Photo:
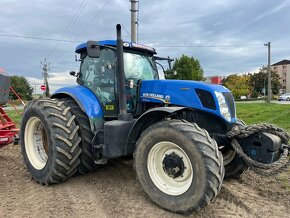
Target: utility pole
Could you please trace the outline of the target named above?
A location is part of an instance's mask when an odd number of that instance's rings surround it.
[[[138,35],[138,17],[139,5],[139,1],[137,0],[129,0],[131,3],[131,10],[130,8],[131,14],[131,41],[137,43],[138,41],[137,37]]]
[[[49,92],[48,77],[48,71],[50,70],[49,66],[50,68],[50,62],[47,62],[46,58],[45,58],[43,63],[41,60],[42,70],[43,70],[42,74],[44,82],[44,84],[46,88],[43,93],[44,97],[48,98],[49,96]]]
[[[271,93],[272,95],[271,90],[271,42],[267,42],[269,43],[263,44],[268,47],[268,90],[267,103],[271,103]]]
[[[37,93],[36,92],[36,87],[40,84],[35,81],[33,80],[32,79],[31,84],[34,88],[34,91],[35,97]]]

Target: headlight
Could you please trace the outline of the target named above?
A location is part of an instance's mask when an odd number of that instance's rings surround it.
[[[220,111],[222,115],[226,120],[230,122],[231,121],[231,117],[229,109],[224,96],[222,93],[218,92],[215,91],[215,94],[217,98],[220,110]]]

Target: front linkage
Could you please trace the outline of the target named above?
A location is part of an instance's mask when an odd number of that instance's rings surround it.
[[[290,155],[289,148],[289,142],[290,138],[289,134],[282,129],[274,125],[270,124],[254,124],[256,125],[244,126],[235,126],[231,131],[227,132],[226,136],[231,140],[231,145],[235,151],[244,161],[248,165],[250,169],[261,175],[267,176],[277,174],[287,169],[290,165],[290,160],[288,156]],[[276,161],[272,163],[268,164],[262,163],[255,160],[249,156],[244,152],[242,147],[238,141],[238,139],[242,139],[246,138],[255,133],[264,133],[266,132],[277,136],[281,138],[282,145],[281,150],[281,154],[280,158]]]

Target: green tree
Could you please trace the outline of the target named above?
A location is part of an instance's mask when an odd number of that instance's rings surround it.
[[[171,79],[190,80],[198,80],[196,81],[204,80],[203,74],[204,74],[203,70],[198,59],[196,59],[193,57],[189,57],[185,55],[181,55],[183,56],[179,59],[176,59],[175,61],[172,69],[165,72],[165,78],[167,79]]]
[[[21,76],[11,76],[11,85],[14,89],[19,95],[23,100],[31,100],[32,98],[33,89],[30,85],[26,78],[25,78]],[[10,93],[12,99],[17,99],[17,98],[14,94]]]
[[[268,76],[267,69],[265,68],[261,69],[260,69],[259,73],[254,73],[256,74],[251,75],[251,79],[250,82],[252,86],[253,93],[256,95],[259,95],[264,94],[264,88],[266,88],[266,92],[265,94],[267,95],[268,80]],[[271,82],[272,92],[275,96],[276,95],[278,94],[281,87],[280,78],[278,74],[272,71],[271,74]]]
[[[240,75],[235,74],[228,76],[225,80],[224,78],[223,85],[225,86],[229,89],[230,89],[235,99],[237,99],[241,97],[242,96],[246,96],[250,94],[251,93],[250,76],[248,75]]]

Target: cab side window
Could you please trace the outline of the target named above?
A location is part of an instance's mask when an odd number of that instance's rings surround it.
[[[87,56],[84,59],[81,66],[81,73],[80,77],[86,87],[87,87],[95,93],[105,109],[111,109],[111,110],[115,109],[115,106],[107,106],[112,104],[116,101],[115,90],[115,52],[110,49],[101,49],[101,53],[99,58],[91,58]]]

